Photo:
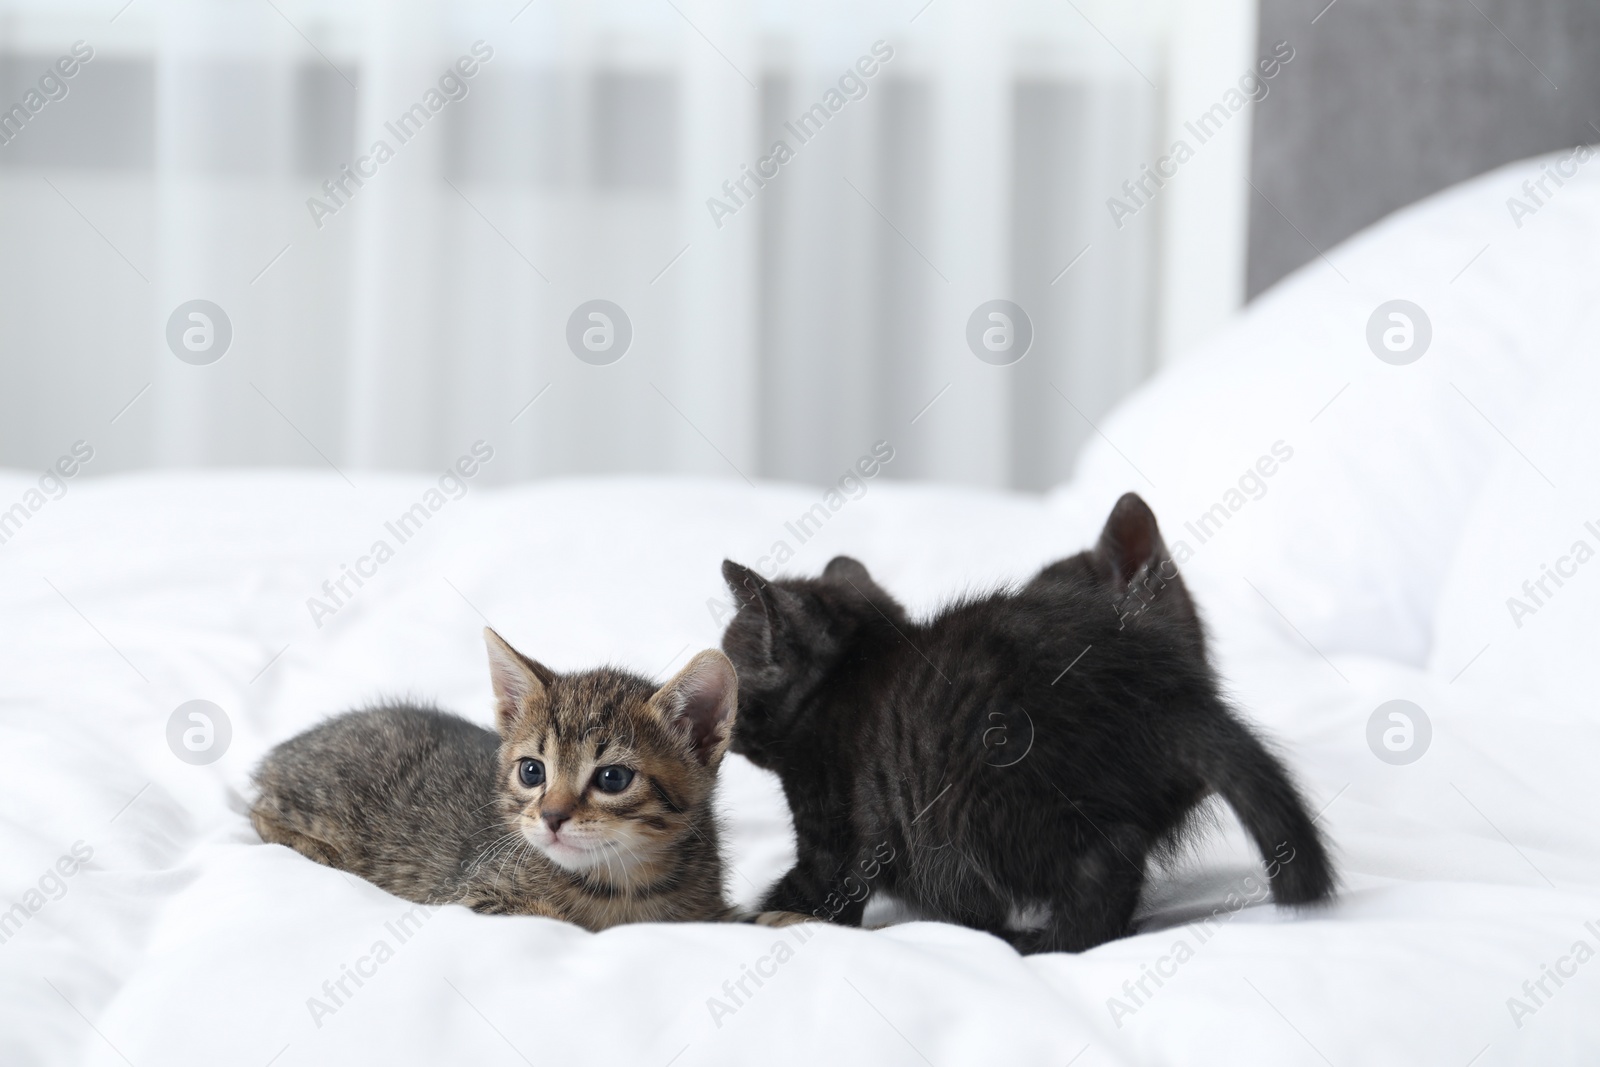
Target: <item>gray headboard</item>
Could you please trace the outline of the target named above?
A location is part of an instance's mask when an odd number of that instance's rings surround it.
[[[1302,263],[1388,213],[1439,189],[1512,160],[1600,138],[1600,0],[1334,0],[1260,0],[1260,54],[1282,39],[1291,42],[1297,55],[1255,112],[1251,172],[1260,195],[1251,194],[1247,289],[1250,299]]]

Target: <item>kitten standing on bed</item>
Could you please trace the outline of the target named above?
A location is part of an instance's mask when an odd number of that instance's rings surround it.
[[[1021,590],[966,598],[919,624],[855,560],[838,556],[819,579],[768,580],[733,562],[724,563],[724,576],[741,605],[722,642],[740,673],[740,705],[732,749],[780,775],[797,833],[797,862],[766,896],[765,905],[857,925],[870,895],[887,891],[925,915],[996,933],[1024,952],[1077,951],[1129,934],[1149,856],[1173,849],[1191,823],[1198,804],[1214,791],[1229,801],[1267,863],[1274,897],[1280,904],[1306,904],[1330,898],[1335,878],[1320,835],[1284,768],[1222,700],[1195,608],[1144,501],[1129,493],[1116,504],[1095,549],[1050,565]],[[1043,924],[1021,929],[1017,915],[1046,915]]]
[[[250,816],[263,841],[290,846],[313,860],[354,873],[405,899],[429,904],[460,903],[482,912],[544,915],[597,930],[621,923],[652,921],[717,921],[728,917],[712,800],[719,763],[728,745],[738,697],[735,672],[723,653],[706,649],[661,687],[613,668],[560,675],[523,656],[486,628],[498,733],[425,706],[391,705],[339,715],[275,747],[255,774],[260,794]]]

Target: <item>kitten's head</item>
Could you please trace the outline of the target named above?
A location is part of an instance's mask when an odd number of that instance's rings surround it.
[[[740,607],[724,633],[722,647],[738,670],[740,710],[732,748],[759,766],[770,767],[782,751],[795,725],[800,706],[832,670],[864,627],[908,626],[905,609],[875,582],[862,564],[850,557],[838,556],[829,563],[819,579],[793,578],[770,580],[737,563],[724,560],[723,575]]]
[[[718,766],[729,745],[739,690],[732,663],[716,649],[701,652],[662,687],[614,668],[560,675],[516,651],[493,631],[485,629],[501,744],[498,785],[507,820],[558,867],[622,887],[648,881],[686,836],[700,832],[695,824],[711,800]]]

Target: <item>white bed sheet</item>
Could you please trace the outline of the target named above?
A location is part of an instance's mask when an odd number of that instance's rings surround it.
[[[269,747],[327,714],[387,693],[423,697],[488,723],[489,695],[479,631],[486,620],[526,651],[563,670],[609,661],[660,677],[718,638],[719,560],[761,557],[820,493],[803,487],[684,480],[594,479],[472,490],[447,505],[320,628],[305,605],[432,484],[424,478],[265,472],[77,478],[0,549],[0,909],[39,900],[0,945],[0,1061],[7,1064],[668,1063],[1445,1063],[1585,1063],[1600,1057],[1600,961],[1600,911],[1594,656],[1600,562],[1574,576],[1546,611],[1516,628],[1503,601],[1565,544],[1574,518],[1600,519],[1595,430],[1542,418],[1557,398],[1593,393],[1591,329],[1600,192],[1582,177],[1520,231],[1507,220],[1503,200],[1537,163],[1492,174],[1385,223],[1265,298],[1240,325],[1143,391],[1109,420],[1073,482],[1044,497],[873,482],[797,552],[792,569],[813,573],[838,551],[856,555],[919,613],[955,592],[1014,580],[1092,540],[1114,495],[1133,487],[1154,504],[1171,543],[1278,440],[1295,453],[1183,566],[1210,625],[1231,693],[1280,743],[1337,848],[1346,888],[1334,907],[1307,915],[1226,903],[1254,862],[1231,819],[1178,870],[1161,872],[1147,902],[1148,931],[1080,955],[1018,956],[996,938],[943,924],[912,922],[867,930],[652,924],[591,934],[551,921],[437,909],[401,940],[405,902],[255,838],[242,812],[249,769]],[[773,779],[730,757],[722,789],[737,899],[751,901],[792,855],[787,815]],[[1371,308],[1398,295],[1421,303],[1434,319],[1434,353],[1408,368],[1379,363],[1362,341]],[[1393,767],[1368,750],[1366,724],[1377,705],[1399,697],[1426,708],[1434,736],[1420,761]],[[233,739],[218,762],[191,767],[168,750],[165,724],[179,703],[210,699],[227,711]],[[0,509],[21,498],[37,475],[0,474]],[[324,988],[358,963],[369,975],[336,1004]],[[1183,918],[1219,905],[1226,917],[1209,936]],[[68,878],[49,874],[75,847],[93,857]],[[1451,277],[1487,240],[1491,250],[1456,280]]]

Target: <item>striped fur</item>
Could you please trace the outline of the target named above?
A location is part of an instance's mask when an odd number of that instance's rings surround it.
[[[708,649],[661,687],[614,668],[559,675],[522,656],[487,630],[499,734],[434,709],[394,704],[339,715],[274,748],[255,774],[260,793],[250,815],[264,842],[285,844],[314,860],[359,875],[401,897],[421,903],[460,903],[482,912],[545,915],[597,930],[626,922],[727,919],[713,798],[717,770],[728,743],[737,697],[734,671],[722,653]],[[614,765],[634,772],[630,785],[613,796],[597,787],[597,771]],[[535,787],[524,786],[518,772],[523,759],[540,760],[547,779]]]

